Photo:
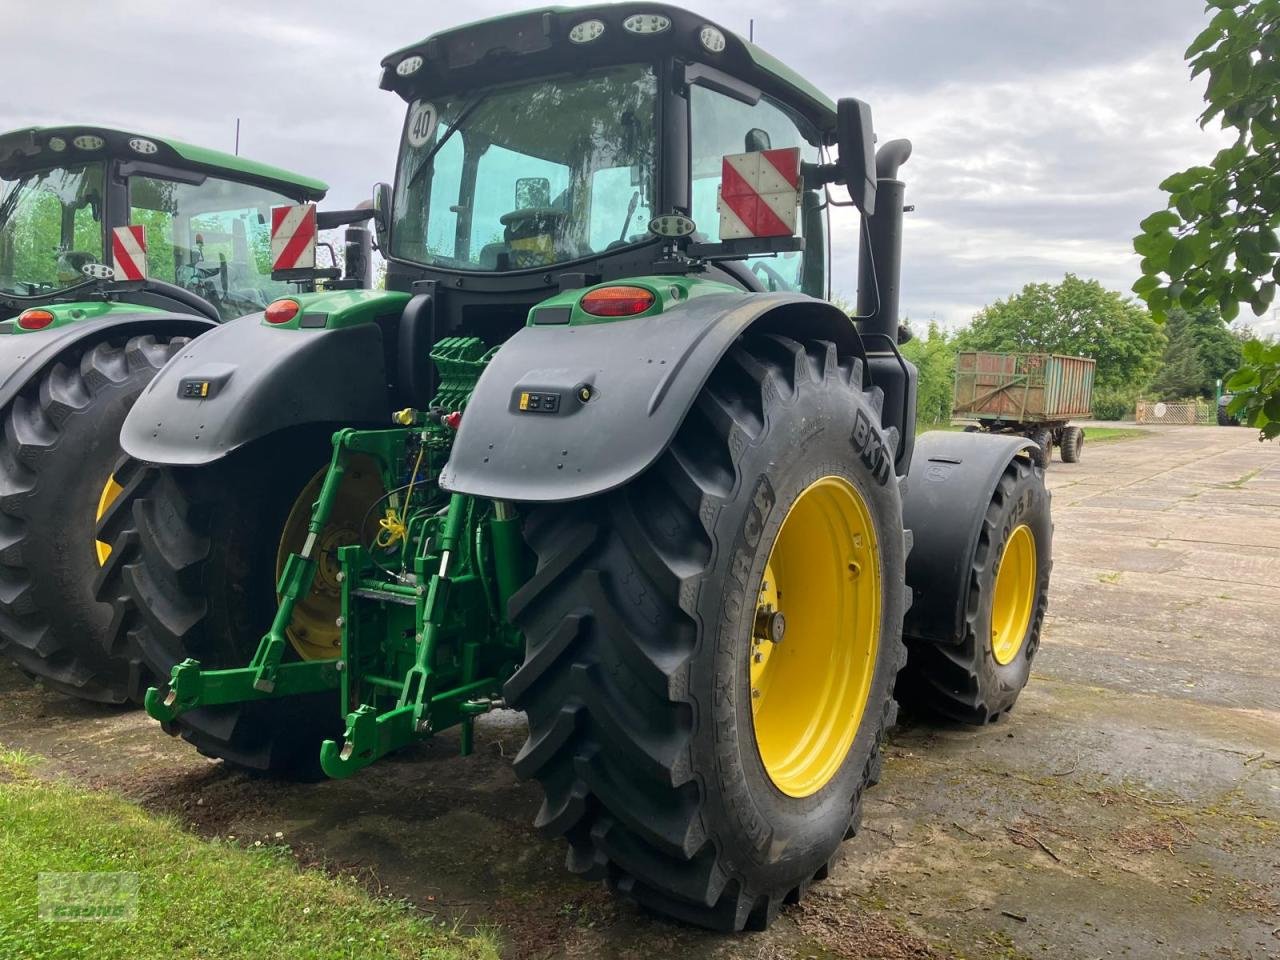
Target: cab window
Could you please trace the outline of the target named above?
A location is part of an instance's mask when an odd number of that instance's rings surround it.
[[[719,194],[723,156],[769,149],[800,147],[803,161],[819,163],[820,135],[813,125],[782,104],[763,96],[754,106],[696,84],[690,90],[692,184],[692,214],[700,239],[719,240]],[[760,280],[765,289],[801,291],[818,298],[826,295],[826,214],[822,190],[804,191],[797,224],[806,242],[805,251],[749,259],[744,262]]]

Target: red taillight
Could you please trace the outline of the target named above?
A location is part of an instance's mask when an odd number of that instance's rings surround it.
[[[41,309],[28,309],[20,314],[17,319],[17,325],[26,330],[39,330],[47,327],[54,322],[55,316],[49,311]]]
[[[266,308],[265,315],[266,321],[271,324],[281,324],[289,322],[299,313],[300,306],[296,301],[289,299],[282,299],[273,302]]]
[[[633,286],[609,286],[590,291],[581,298],[580,305],[583,311],[596,317],[621,317],[632,316],[643,313],[652,307],[655,301],[655,295],[647,289]]]

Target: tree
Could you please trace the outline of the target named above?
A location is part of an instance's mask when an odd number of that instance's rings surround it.
[[[917,367],[919,373],[917,392],[917,418],[921,425],[949,422],[953,404],[953,399],[956,352],[955,338],[942,330],[936,322],[930,322],[925,340],[915,336],[900,348],[903,356]]]
[[[1145,309],[1117,292],[1107,290],[1097,282],[1067,274],[1061,284],[1027,284],[1019,294],[992,304],[978,313],[970,327],[958,335],[958,349],[1018,352],[1045,352],[1090,357],[1096,360],[1095,385],[1107,388],[1122,388],[1136,393],[1148,384],[1158,368],[1165,344],[1164,334]]]
[[[1166,397],[1214,396],[1216,380],[1227,378],[1242,362],[1242,340],[1225,326],[1216,307],[1201,307],[1191,311],[1178,307],[1170,310],[1166,322],[1167,343],[1159,372],[1152,384],[1152,393]]]
[[[1165,208],[1144,219],[1134,243],[1143,274],[1133,287],[1159,319],[1175,306],[1191,309],[1215,303],[1229,323],[1236,316],[1243,301],[1260,316],[1273,304],[1280,273],[1280,145],[1280,0],[1210,0],[1211,21],[1184,52],[1193,77],[1207,73],[1206,106],[1199,119],[1202,127],[1218,118],[1222,128],[1236,132],[1235,143],[1217,153],[1210,164],[1195,166],[1169,176],[1159,187],[1170,195]],[[1280,347],[1246,346],[1243,368],[1228,380],[1227,388],[1238,393],[1232,408],[1270,439],[1280,435]]]

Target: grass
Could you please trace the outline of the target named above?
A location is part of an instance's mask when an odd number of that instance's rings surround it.
[[[465,934],[418,914],[409,905],[373,897],[355,881],[299,868],[285,848],[245,848],[230,843],[205,841],[186,832],[172,820],[156,817],[109,793],[89,791],[38,775],[39,760],[27,754],[0,749],[0,919],[0,957],[21,957],[25,960],[129,960],[145,956],[179,960],[286,957],[290,960],[403,960],[497,960],[496,942],[487,934]],[[40,872],[130,872],[138,877],[136,920],[103,922],[60,922],[38,919],[37,877]]]
[[[1090,427],[1083,428],[1086,441],[1094,443],[1130,440],[1146,435],[1147,431],[1133,428]]]

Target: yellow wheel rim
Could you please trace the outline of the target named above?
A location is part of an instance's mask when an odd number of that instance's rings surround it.
[[[123,487],[117,483],[113,475],[108,477],[100,496],[95,517],[95,528],[101,521],[107,511],[118,498],[123,491]],[[95,540],[95,549],[98,562],[100,566],[105,564],[111,553],[110,545],[100,540]]]
[[[789,509],[770,554],[760,588],[749,656],[749,672],[755,740],[764,768],[777,789],[792,797],[808,797],[821,789],[839,772],[861,726],[877,664],[881,614],[881,570],[876,533],[868,507],[852,483],[830,475],[806,487]]]
[[[339,548],[361,542],[370,544],[378,528],[377,518],[369,509],[385,493],[379,473],[370,459],[354,456],[335,500],[328,525],[320,533],[315,548],[316,574],[312,590],[296,604],[287,635],[296,652],[303,660],[328,659],[340,655],[341,629],[336,622],[341,612],[341,590],[337,552]],[[300,551],[306,539],[313,508],[328,470],[327,466],[317,473],[299,495],[291,509],[277,550],[276,579],[278,583],[289,554]]]
[[[1014,528],[1004,547],[997,569],[992,601],[991,638],[993,656],[999,665],[1007,665],[1014,660],[1024,644],[1033,613],[1037,571],[1037,562],[1034,535],[1026,524]]]

